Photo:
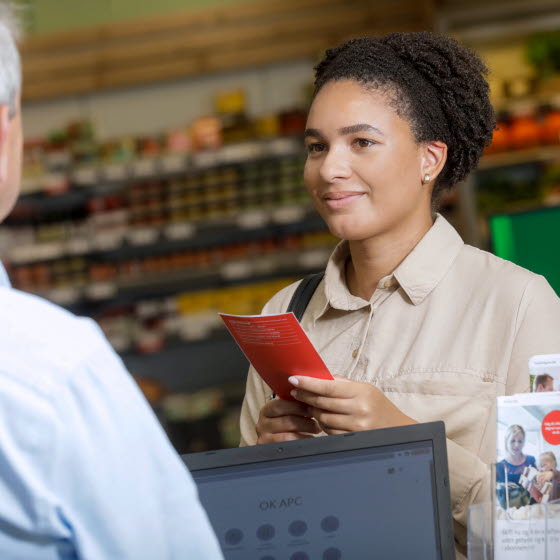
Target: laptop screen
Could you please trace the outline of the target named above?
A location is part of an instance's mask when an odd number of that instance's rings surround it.
[[[336,560],[362,558],[441,558],[432,440],[357,449],[193,471],[192,475],[197,483],[200,497],[219,540],[226,559],[237,560],[257,559],[262,560]]]

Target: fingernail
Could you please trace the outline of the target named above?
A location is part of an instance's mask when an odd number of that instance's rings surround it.
[[[288,379],[289,382],[293,385],[297,386],[299,383],[299,382],[298,378],[294,376],[290,376]]]
[[[296,393],[297,393],[295,389],[291,391],[290,390],[290,395],[294,398],[296,398]]]

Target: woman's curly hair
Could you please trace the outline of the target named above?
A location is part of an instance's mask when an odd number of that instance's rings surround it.
[[[367,88],[379,89],[388,95],[392,105],[400,116],[407,119],[417,142],[442,141],[448,146],[447,163],[435,182],[433,200],[437,201],[444,189],[448,189],[464,179],[477,165],[484,148],[490,144],[496,122],[494,111],[489,99],[489,87],[485,77],[488,70],[479,56],[450,37],[428,32],[412,33],[391,33],[383,36],[352,39],[335,48],[327,50],[325,57],[315,68],[315,96],[327,82],[350,79],[357,81]]]

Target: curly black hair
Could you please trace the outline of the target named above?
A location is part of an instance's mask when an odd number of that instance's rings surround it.
[[[447,161],[434,186],[433,200],[437,201],[444,189],[449,189],[465,178],[477,165],[484,148],[490,144],[496,124],[495,113],[489,99],[489,87],[485,77],[489,70],[479,56],[450,37],[429,32],[391,33],[383,36],[352,39],[335,48],[327,50],[323,59],[315,68],[315,96],[327,82],[347,79],[354,80],[368,88],[379,89],[388,95],[392,106],[401,117],[407,119],[417,142],[443,141],[448,147]]]

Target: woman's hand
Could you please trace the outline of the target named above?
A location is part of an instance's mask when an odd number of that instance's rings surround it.
[[[316,434],[321,431],[316,421],[312,418],[309,409],[306,405],[299,402],[282,400],[283,399],[275,398],[266,403],[261,409],[256,427],[256,431],[258,436],[257,444],[288,441],[312,437],[312,434]]]
[[[318,379],[305,376],[293,376],[288,379],[295,389],[290,393],[296,400],[310,407],[310,413],[317,421],[322,429],[329,434],[334,434],[413,424],[418,423],[403,413],[378,389],[370,384],[350,380],[336,375],[334,381]]]

